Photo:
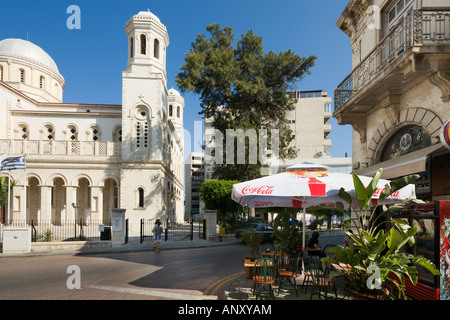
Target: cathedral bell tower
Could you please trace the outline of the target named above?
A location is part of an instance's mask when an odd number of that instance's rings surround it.
[[[166,49],[169,44],[168,32],[157,16],[149,11],[142,11],[132,17],[126,24],[125,29],[127,36],[127,65],[122,74],[122,149],[120,165],[120,201],[121,207],[126,209],[126,217],[130,217],[129,224],[130,230],[139,230],[141,218],[163,217],[168,196],[168,191],[164,188],[167,183],[167,170],[164,164],[164,139],[163,135],[167,121],[168,96],[166,68]]]
[[[127,66],[122,76],[123,83],[122,110],[122,156],[123,160],[156,160],[161,159],[162,132],[160,131],[167,105],[166,49],[169,44],[168,33],[165,26],[160,22],[159,18],[149,11],[141,11],[130,19],[126,24],[125,29],[128,40],[128,57]]]

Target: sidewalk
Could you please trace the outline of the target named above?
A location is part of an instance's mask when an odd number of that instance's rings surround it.
[[[145,251],[153,250],[153,242],[145,242],[141,244],[136,240],[132,240],[128,244],[118,247],[83,248],[79,250],[61,250],[32,252],[19,254],[8,254],[0,253],[0,258],[23,257],[56,256],[57,255],[83,255],[103,253],[113,253]],[[224,283],[224,300],[246,300],[253,301],[257,299],[253,295],[253,281],[246,276],[243,269],[242,273]],[[230,238],[225,241],[209,241],[200,239],[180,241],[163,241],[161,244],[161,250],[170,250],[196,248],[206,248],[241,244],[239,240]],[[308,285],[302,288],[303,279],[303,275],[297,278],[298,290],[298,297],[294,290],[281,289],[278,295],[278,286],[274,285],[275,300],[310,300],[312,287]],[[267,294],[261,294],[257,300],[274,300]],[[313,295],[312,300],[319,300],[318,295]],[[214,297],[204,296],[204,299],[208,300]]]

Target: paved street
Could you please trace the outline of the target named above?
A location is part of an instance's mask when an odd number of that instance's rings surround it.
[[[158,254],[151,251],[93,254],[81,256],[72,255],[0,258],[0,268],[2,272],[0,279],[0,299],[59,299],[68,300],[85,299],[89,300],[116,299],[131,299],[135,300],[146,299],[188,299],[192,300],[201,299],[203,294],[207,289],[212,298],[222,298],[223,290],[218,290],[224,279],[234,274],[242,273],[242,258],[245,254],[245,247],[240,244],[214,248],[180,249],[163,251]],[[81,289],[69,289],[67,284],[68,278],[73,279],[74,272],[67,269],[71,266],[79,267]]]
[[[238,242],[211,243],[207,241],[200,243],[188,241],[162,242],[161,253],[157,254],[152,250],[150,243],[113,250],[107,249],[95,253],[81,254],[58,253],[21,256],[2,256],[0,260],[0,300],[35,300],[112,300],[117,299],[140,300],[167,300],[228,299],[247,299],[229,293],[229,288],[233,283],[239,288],[244,281],[242,260],[248,253],[247,248]],[[331,243],[339,244],[342,235],[319,238],[322,246]],[[77,273],[79,277],[80,289],[68,289],[74,286]],[[191,246],[199,245],[204,247],[192,248]],[[74,273],[74,268],[80,271]]]

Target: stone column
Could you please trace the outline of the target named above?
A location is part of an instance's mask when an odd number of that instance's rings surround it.
[[[48,185],[40,185],[41,204],[40,209],[40,213],[38,219],[38,220],[43,221],[51,221],[52,215],[52,208],[51,204],[52,188],[54,186]]]
[[[208,241],[217,236],[217,210],[204,210],[204,215],[206,222],[206,237]]]
[[[113,208],[112,210],[111,227],[111,235],[112,247],[118,247],[123,245],[125,241],[125,213],[126,209],[117,208]]]
[[[78,205],[77,204],[77,190],[78,186],[70,186],[66,185],[65,187],[66,191],[66,218],[65,216],[66,221],[70,221],[71,222],[78,218],[76,215],[76,209],[73,208],[72,204]]]

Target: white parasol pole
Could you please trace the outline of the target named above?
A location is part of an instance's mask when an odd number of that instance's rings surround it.
[[[306,242],[305,244],[306,235],[305,237],[306,231],[305,220],[306,208],[305,201],[305,197],[303,197],[302,206],[303,206],[302,219],[302,250],[304,253],[306,246]]]

